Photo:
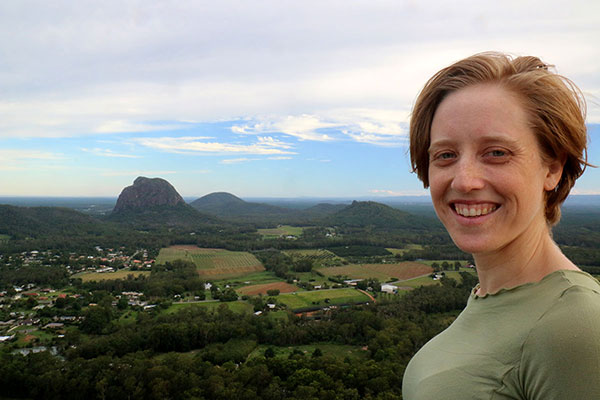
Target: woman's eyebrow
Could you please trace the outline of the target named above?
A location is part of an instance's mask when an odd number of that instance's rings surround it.
[[[490,134],[492,135],[485,134],[487,135],[476,136],[469,138],[469,143],[478,142],[483,144],[494,143],[499,143],[503,144],[514,145],[518,144],[518,140],[506,135],[496,134]],[[445,138],[430,143],[428,151],[430,151],[438,147],[442,147],[450,145],[454,145],[458,140]]]

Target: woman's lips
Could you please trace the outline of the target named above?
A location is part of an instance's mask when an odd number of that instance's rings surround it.
[[[489,214],[495,211],[500,205],[493,203],[465,203],[455,202],[450,204],[455,212],[459,215],[466,217],[475,217],[484,216]]]

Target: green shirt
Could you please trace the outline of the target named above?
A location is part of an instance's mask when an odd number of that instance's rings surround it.
[[[485,399],[569,400],[600,399],[600,283],[588,274],[580,271],[561,270],[549,274],[539,282],[526,284],[479,297],[472,293],[464,310],[450,326],[420,349],[407,366],[403,382],[403,399],[408,400],[430,400],[437,399],[452,400]]]

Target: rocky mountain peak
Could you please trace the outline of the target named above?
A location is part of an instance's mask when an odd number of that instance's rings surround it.
[[[133,210],[156,206],[174,206],[186,203],[183,199],[172,185],[164,179],[156,178],[138,177],[131,186],[124,188],[118,199],[113,212],[118,212],[128,210]]]

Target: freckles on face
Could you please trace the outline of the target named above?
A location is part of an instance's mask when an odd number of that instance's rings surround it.
[[[477,85],[451,93],[441,102],[434,116],[430,132],[429,165],[429,179],[431,196],[437,214],[459,247],[472,252],[506,242],[524,232],[532,222],[545,225],[543,214],[543,195],[548,169],[541,159],[541,152],[533,131],[529,127],[526,114],[517,98],[511,93],[496,85]]]

